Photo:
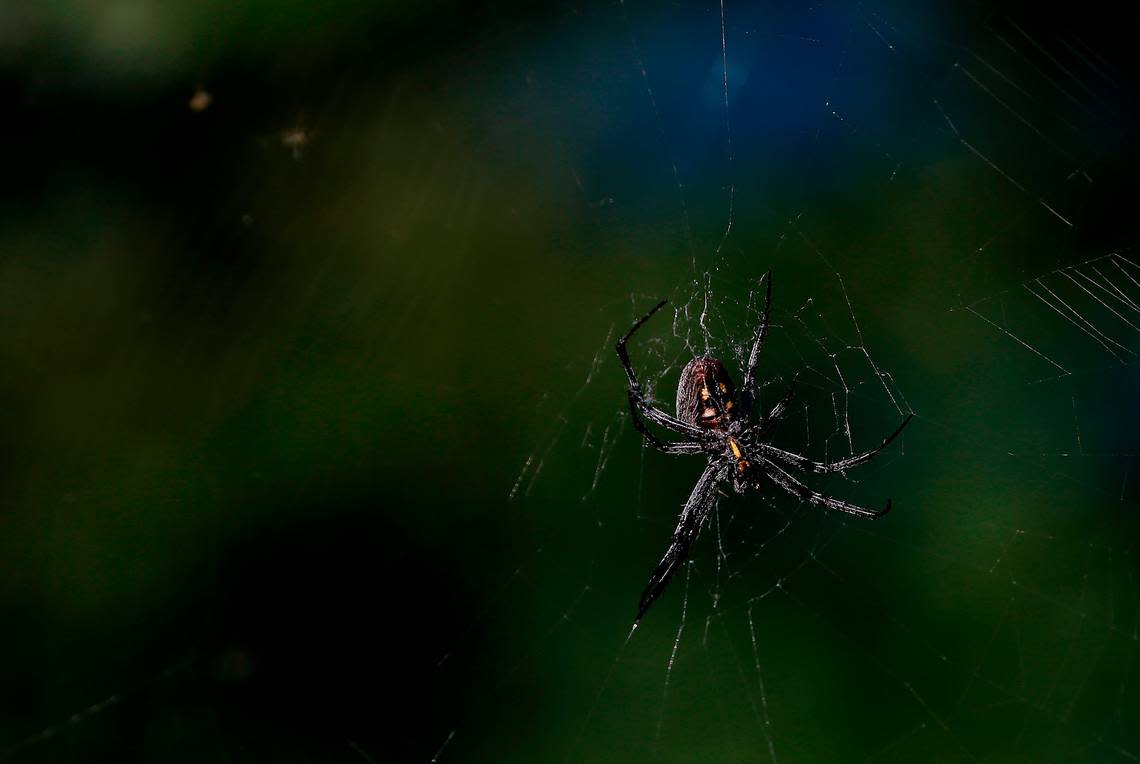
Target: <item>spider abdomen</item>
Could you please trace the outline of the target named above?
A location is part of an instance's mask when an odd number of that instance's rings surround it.
[[[726,369],[718,359],[708,357],[694,358],[684,368],[679,379],[676,402],[676,416],[682,421],[704,429],[719,430],[726,426],[732,418],[736,404],[735,389]]]

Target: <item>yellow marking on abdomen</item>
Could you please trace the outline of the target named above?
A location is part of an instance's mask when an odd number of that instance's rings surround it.
[[[728,442],[731,450],[735,458],[740,459],[742,456],[742,452],[740,448],[735,439],[729,437]]]

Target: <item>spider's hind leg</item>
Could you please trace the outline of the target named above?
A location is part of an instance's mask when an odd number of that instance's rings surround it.
[[[718,483],[726,478],[729,467],[722,464],[714,463],[708,465],[697,482],[681,513],[670,544],[662,558],[654,570],[642,595],[635,624],[641,621],[647,611],[664,590],[675,573],[688,558],[689,549],[696,539],[719,494],[717,490]]]

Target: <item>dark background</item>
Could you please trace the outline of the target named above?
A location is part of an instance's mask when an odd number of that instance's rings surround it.
[[[0,237],[0,761],[1127,761],[1139,757],[1136,417],[1140,273],[1136,252],[1135,15],[1076,5],[1053,17],[1036,6],[707,3],[155,3],[122,0],[97,4],[0,3],[0,95],[6,107]],[[658,298],[674,304],[638,337],[633,357],[667,409],[679,366],[707,344],[735,370],[756,317],[754,287],[772,270],[774,330],[761,372],[768,397],[798,377],[802,396],[778,444],[823,459],[871,447],[909,411],[917,413],[900,445],[826,490],[872,507],[893,496],[895,513],[874,525],[820,512],[782,495],[725,498],[687,568],[628,641],[636,600],[702,465],[644,450],[628,421],[613,340]]]

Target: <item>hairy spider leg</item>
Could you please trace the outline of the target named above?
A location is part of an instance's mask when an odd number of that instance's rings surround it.
[[[670,442],[662,441],[652,434],[641,420],[636,408],[631,407],[631,414],[635,427],[649,445],[663,453],[674,455],[703,453],[705,448],[702,443],[695,441],[686,441]]]
[[[632,423],[636,429],[650,446],[664,453],[671,454],[692,454],[704,452],[704,445],[699,441],[688,441],[668,442],[660,439],[650,431],[643,420],[634,397],[631,393],[628,399]]]
[[[636,322],[624,336],[619,339],[615,348],[627,377],[629,387],[628,394],[631,411],[639,413],[650,422],[679,434],[702,440],[704,434],[701,429],[687,424],[651,405],[645,400],[640,383],[630,361],[626,345],[635,332],[651,317],[666,304],[668,300],[662,300]],[[652,435],[638,417],[634,415],[634,423],[640,433],[657,449],[667,444]]]
[[[887,514],[890,510],[892,505],[888,498],[885,508],[878,511],[869,509],[824,495],[812,490],[769,459],[762,459],[759,464],[764,473],[777,485],[789,493],[814,505],[837,510],[848,514],[871,519],[877,519]]]
[[[841,472],[869,461],[890,444],[902,431],[913,418],[913,414],[908,414],[897,428],[874,449],[831,463],[820,463],[764,443],[760,443],[756,445],[766,457],[777,460],[801,470],[822,474]]]
[[[768,271],[763,278],[766,283],[766,292],[765,303],[759,324],[755,330],[750,354],[741,389],[742,417],[750,416],[756,394],[755,385],[756,381],[755,372],[768,330],[770,309],[772,296],[772,282],[771,271]]]
[[[726,478],[732,466],[712,463],[707,466],[697,482],[681,513],[670,544],[663,557],[653,572],[641,597],[635,625],[639,623],[649,608],[665,589],[669,581],[688,557],[689,549],[697,537],[716,499],[718,484]]]

